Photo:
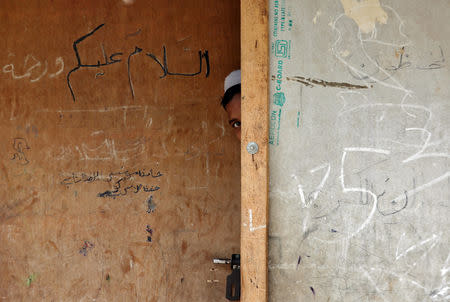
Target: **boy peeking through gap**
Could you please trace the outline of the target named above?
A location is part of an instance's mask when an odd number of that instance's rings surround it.
[[[224,84],[224,94],[221,103],[228,115],[229,123],[238,139],[241,140],[241,70],[235,70],[228,75],[225,79]]]

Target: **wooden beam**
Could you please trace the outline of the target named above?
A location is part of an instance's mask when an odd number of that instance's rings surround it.
[[[241,181],[241,302],[266,302],[268,295],[268,267],[267,263],[268,255],[268,132],[269,125],[268,104],[269,49],[268,41],[268,0],[241,0],[241,59],[242,81],[242,112]],[[256,142],[259,148],[258,152],[252,156],[246,149],[249,142]]]

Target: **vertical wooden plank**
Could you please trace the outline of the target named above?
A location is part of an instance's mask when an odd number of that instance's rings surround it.
[[[268,0],[241,0],[241,50],[242,88],[242,134],[241,157],[241,221],[241,301],[245,302],[256,301],[260,302],[267,301],[267,268],[268,246],[267,242],[268,236],[267,228],[268,212],[268,75]],[[246,149],[249,142],[256,142],[259,148],[258,152],[252,156]]]

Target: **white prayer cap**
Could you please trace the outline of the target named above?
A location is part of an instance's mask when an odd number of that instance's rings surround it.
[[[236,71],[232,71],[225,79],[224,84],[224,89],[225,93],[230,87],[240,84],[241,84],[241,71],[239,70],[234,70]]]

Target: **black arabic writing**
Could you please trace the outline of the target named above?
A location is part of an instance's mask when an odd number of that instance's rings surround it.
[[[102,45],[102,49],[104,60],[103,64],[99,61],[94,64],[87,64],[82,62],[78,49],[78,45],[86,39],[93,35],[96,32],[106,24],[101,24],[90,32],[73,42],[73,48],[77,61],[77,65],[67,73],[67,84],[74,102],[76,101],[76,96],[70,81],[70,78],[73,73],[82,68],[96,68],[122,62],[121,56],[123,55],[123,52],[117,52],[112,54],[108,57]],[[198,75],[202,73],[203,67],[202,63],[204,58],[206,65],[206,77],[208,77],[210,73],[210,63],[208,50],[202,51],[200,49],[198,53],[199,57],[199,70],[196,72],[190,73],[170,72],[168,65],[166,46],[163,46],[163,58],[162,63],[153,53],[144,53],[150,58],[155,61],[162,70],[162,74],[159,78],[163,78],[167,76],[183,76],[190,77]],[[133,100],[135,96],[130,68],[131,58],[144,51],[141,47],[135,46],[134,50],[127,56],[127,65],[129,85]]]
[[[159,171],[154,174],[153,169],[147,171],[144,169],[140,169],[135,171],[129,172],[127,169],[126,171],[112,172],[105,176],[98,171],[88,174],[83,172],[81,173],[74,173],[69,177],[64,178],[60,183],[64,185],[71,185],[79,183],[92,183],[98,181],[102,181],[110,183],[112,182],[113,186],[112,190],[108,190],[98,193],[96,197],[107,197],[114,198],[127,195],[128,193],[151,192],[157,191],[161,188],[158,186],[151,186],[139,183],[134,183],[130,185],[124,185],[125,182],[129,180],[133,180],[137,177],[145,178],[146,177],[157,178],[164,175]]]

